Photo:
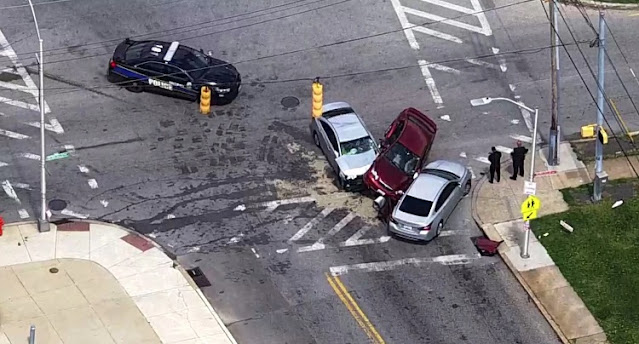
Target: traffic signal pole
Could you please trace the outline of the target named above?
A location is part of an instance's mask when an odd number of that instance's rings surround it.
[[[557,13],[559,11],[557,7],[557,0],[549,1],[550,16],[552,21],[550,29],[551,37],[551,45],[554,46],[551,50],[551,123],[549,135],[548,159],[548,164],[551,166],[557,166],[559,162],[558,155],[558,148],[560,140],[559,119],[558,121],[559,113],[559,45],[557,22],[558,22]]]
[[[605,57],[605,28],[604,11],[600,10],[599,17],[598,56],[598,70],[597,81],[598,85],[597,104],[597,133],[595,142],[596,146],[595,163],[595,178],[593,188],[593,201],[597,202],[601,200],[602,196],[603,186],[607,180],[607,175],[603,170],[603,137],[600,133],[603,128],[604,117],[603,113],[604,109],[604,93],[603,95],[605,73],[604,69]]]

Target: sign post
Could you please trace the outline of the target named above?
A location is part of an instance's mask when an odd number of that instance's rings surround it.
[[[532,194],[531,193],[521,205],[521,212],[525,225],[525,239],[524,246],[521,253],[521,257],[525,259],[529,258],[529,253],[530,231],[531,233],[530,224],[530,220],[537,218],[537,213],[540,208],[541,204],[539,198]],[[529,187],[525,187],[526,192],[528,188]]]

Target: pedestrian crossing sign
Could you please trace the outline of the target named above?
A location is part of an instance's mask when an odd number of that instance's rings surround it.
[[[521,213],[524,220],[531,220],[537,218],[537,212],[540,208],[541,204],[539,198],[533,195],[529,195],[524,201],[521,205]]]

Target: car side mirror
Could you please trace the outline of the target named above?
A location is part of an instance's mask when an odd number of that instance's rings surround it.
[[[386,200],[384,196],[379,196],[374,200],[373,207],[376,211],[380,211],[384,206],[386,202]]]

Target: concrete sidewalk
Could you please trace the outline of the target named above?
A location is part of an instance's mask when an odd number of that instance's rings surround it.
[[[36,326],[36,343],[149,344],[153,343],[180,344],[235,344],[235,341],[197,286],[184,270],[168,257],[160,247],[142,236],[115,225],[86,221],[52,225],[51,232],[39,233],[35,222],[4,225],[4,233],[0,238],[0,344],[27,344],[31,324]]]
[[[524,194],[524,180],[529,180],[530,164],[530,152],[525,163],[525,176],[514,181],[509,179],[512,169],[510,161],[502,165],[502,181],[489,184],[485,176],[478,181],[472,195],[473,217],[489,239],[505,242],[499,247],[499,253],[564,343],[607,343],[605,334],[595,319],[561,273],[537,238],[531,236],[529,249],[530,259],[521,259],[520,254],[524,236],[524,224],[521,218],[520,207],[527,195]],[[550,168],[545,160],[546,150],[542,149],[537,153],[535,168],[536,196],[542,201],[538,217],[569,210],[559,190],[590,183],[594,174],[594,163],[584,164],[577,159],[569,143],[561,143],[559,151],[560,166]],[[604,166],[610,180],[633,177],[632,165],[639,171],[639,161],[634,157],[630,157],[631,164],[626,158],[604,160]]]

